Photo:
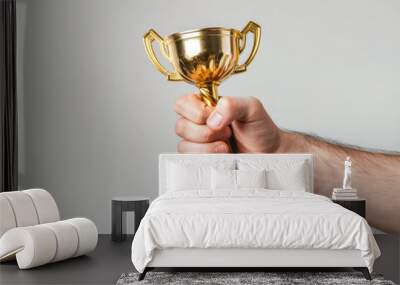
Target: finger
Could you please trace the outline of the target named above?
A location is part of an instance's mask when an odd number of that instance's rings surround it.
[[[194,94],[183,96],[178,98],[175,104],[175,112],[181,116],[195,123],[200,124],[205,124],[209,115],[212,111],[212,109],[206,105],[206,103],[201,100],[200,96]]]
[[[175,130],[177,135],[185,140],[193,142],[202,143],[207,143],[216,141],[221,140],[221,141],[228,140],[231,135],[231,130],[228,126],[220,130],[214,130],[210,128],[206,125],[202,125],[196,124],[182,117],[177,120]]]
[[[226,142],[222,141],[218,141],[210,143],[195,143],[183,140],[178,144],[178,152],[183,153],[228,153],[230,152],[230,148]]]
[[[250,122],[264,119],[268,116],[261,102],[257,98],[253,97],[248,97],[238,98],[225,96],[220,99],[215,109],[207,119],[207,124],[210,128],[215,129],[221,129],[231,124],[235,120],[245,122]]]

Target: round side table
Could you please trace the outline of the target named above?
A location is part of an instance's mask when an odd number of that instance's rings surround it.
[[[134,211],[135,215],[135,233],[139,226],[141,220],[144,216],[149,206],[150,197],[132,196],[120,196],[112,198],[112,241],[121,241],[125,240],[126,236],[122,231],[123,225],[122,226],[123,217],[123,212]]]

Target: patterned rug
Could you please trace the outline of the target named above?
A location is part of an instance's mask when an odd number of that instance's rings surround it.
[[[396,285],[392,281],[384,280],[382,276],[378,275],[372,275],[373,281],[366,280],[361,273],[357,272],[148,272],[144,280],[138,281],[138,273],[134,273],[122,274],[116,284],[119,285],[153,284],[162,285],[166,284],[177,285],[193,284],[234,285],[258,284],[277,285],[319,284],[338,285],[357,284],[380,285]]]

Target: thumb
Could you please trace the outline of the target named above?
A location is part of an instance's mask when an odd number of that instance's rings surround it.
[[[256,121],[265,119],[266,116],[268,116],[261,102],[257,98],[253,97],[235,97],[223,96],[218,102],[218,103],[213,111],[210,115],[207,120],[207,125],[212,129],[218,130],[230,125],[233,121],[248,122]]]

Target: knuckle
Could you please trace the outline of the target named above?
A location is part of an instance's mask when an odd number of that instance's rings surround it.
[[[176,121],[175,128],[175,132],[178,136],[182,136],[184,133],[185,128],[184,124],[184,120],[181,118],[180,118]]]
[[[179,113],[182,107],[183,104],[184,106],[185,96],[181,96],[177,98],[175,102],[174,109],[175,112],[178,113]]]
[[[223,97],[223,107],[229,112],[233,112],[235,110],[236,106],[236,102],[234,98],[232,97]]]
[[[190,99],[191,99],[193,94],[184,94],[186,95],[179,96],[175,101],[175,110],[179,110],[184,106],[185,106]]]
[[[249,105],[252,107],[257,108],[255,109],[263,108],[263,104],[262,103],[258,98],[251,96],[247,99],[249,99]]]

